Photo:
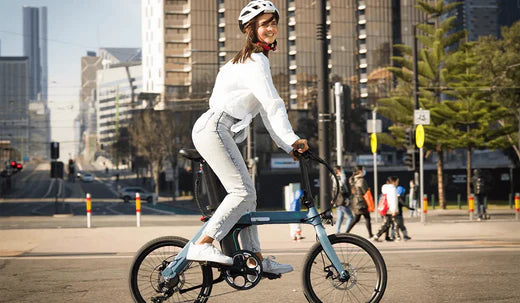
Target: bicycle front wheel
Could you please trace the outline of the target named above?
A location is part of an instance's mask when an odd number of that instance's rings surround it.
[[[211,291],[213,278],[211,268],[206,266],[202,266],[197,262],[189,262],[185,269],[176,276],[169,284],[165,284],[161,272],[175,257],[189,241],[183,238],[170,236],[171,237],[162,237],[151,241],[144,245],[137,254],[131,267],[129,280],[131,293],[134,301],[139,303],[150,302],[196,302],[201,303],[206,302],[209,297]]]
[[[339,278],[339,274],[325,253],[320,243],[315,243],[307,255],[304,265],[303,276],[302,275],[305,296],[309,302],[317,303],[318,302],[379,302],[383,295],[386,287],[387,277],[386,265],[379,251],[368,241],[356,235],[350,234],[337,234],[333,235],[329,235],[329,239],[335,252],[350,276],[349,280],[342,282]]]

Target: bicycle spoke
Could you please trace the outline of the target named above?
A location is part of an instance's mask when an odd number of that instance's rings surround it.
[[[382,295],[386,286],[386,280],[383,284],[381,279],[386,279],[386,271],[381,257],[374,257],[375,248],[371,247],[364,239],[348,235],[329,235],[332,246],[344,268],[348,273],[350,277],[347,281],[341,281],[337,271],[328,258],[320,245],[315,245],[307,257],[306,265],[304,269],[304,290],[308,296],[312,301],[333,302],[378,302]],[[385,273],[380,272],[381,265]]]

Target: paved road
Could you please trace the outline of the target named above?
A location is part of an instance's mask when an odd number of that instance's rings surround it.
[[[130,217],[122,216],[104,216],[119,223],[119,227],[74,228],[0,229],[0,237],[3,242],[0,248],[0,278],[1,302],[130,302],[127,284],[128,269],[135,251],[148,240],[161,236],[174,234],[185,237],[193,235],[200,225],[194,216],[155,216],[154,222],[177,222],[172,226],[123,227],[121,223],[129,221]],[[520,282],[520,269],[517,259],[520,254],[520,223],[512,220],[483,222],[443,222],[424,225],[416,222],[409,223],[408,228],[413,239],[407,242],[395,243],[384,242],[376,244],[386,260],[389,274],[389,280],[384,302],[520,302],[520,294],[515,288]],[[263,281],[254,289],[243,292],[236,292],[225,284],[216,285],[210,302],[303,302],[300,275],[301,266],[307,250],[314,243],[311,226],[303,226],[304,235],[308,237],[299,243],[288,240],[288,227],[281,225],[259,226],[261,241],[266,255],[276,255],[278,261],[292,263],[296,271],[274,281]],[[0,222],[30,219],[42,225],[44,221],[56,222],[59,218],[21,218],[0,218]],[[365,231],[363,225],[354,227],[353,232],[364,236]],[[327,226],[328,232],[332,232],[333,227]]]

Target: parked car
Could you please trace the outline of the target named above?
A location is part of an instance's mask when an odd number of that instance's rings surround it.
[[[94,177],[91,173],[85,172],[84,171],[81,175],[81,180],[84,182],[92,182],[94,181]]]
[[[157,196],[155,193],[149,192],[144,189],[140,187],[125,187],[120,190],[119,194],[121,199],[126,203],[130,202],[130,200],[135,200],[136,194],[137,193],[141,194],[140,195],[141,200],[144,200],[148,202],[148,203],[152,203],[153,201]]]

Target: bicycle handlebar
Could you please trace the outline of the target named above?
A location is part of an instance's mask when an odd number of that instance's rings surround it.
[[[297,150],[293,150],[293,155],[299,159],[302,178],[305,189],[312,198],[310,183],[307,169],[305,161],[308,160],[317,162],[325,166],[334,177],[336,184],[336,190],[334,194],[334,198],[331,201],[331,206],[327,209],[321,212],[320,215],[324,214],[331,210],[333,205],[337,199],[339,194],[340,184],[335,172],[327,162],[316,155],[309,150],[302,153],[298,152]],[[300,146],[297,147],[300,148]]]

